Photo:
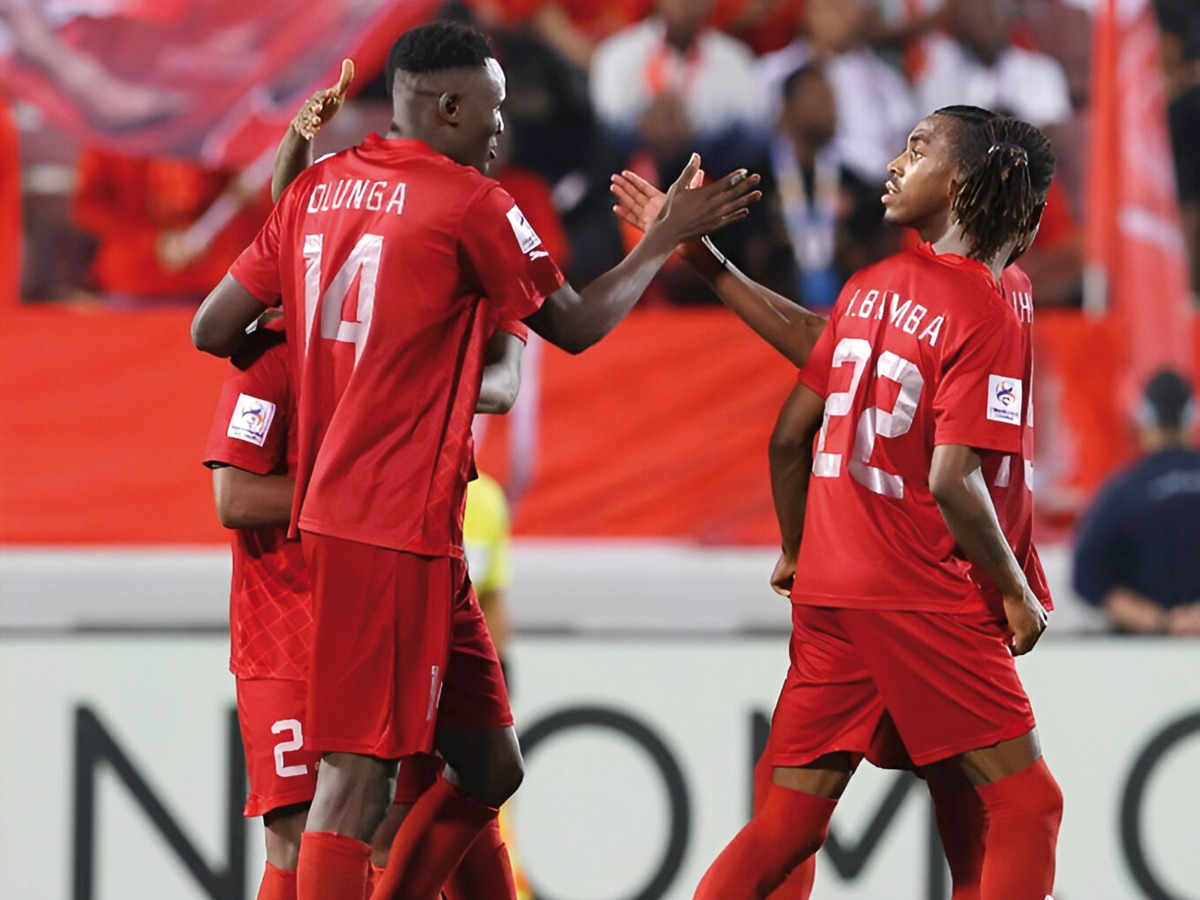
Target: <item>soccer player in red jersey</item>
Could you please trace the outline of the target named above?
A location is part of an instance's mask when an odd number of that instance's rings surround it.
[[[281,327],[275,323],[256,328],[233,359],[233,367],[222,388],[205,453],[205,465],[212,469],[216,508],[222,524],[234,530],[232,545],[233,570],[230,605],[231,669],[237,680],[237,704],[250,790],[243,814],[263,817],[267,863],[257,896],[259,900],[292,900],[295,896],[295,874],[301,835],[315,789],[318,753],[305,746],[305,699],[312,620],[307,571],[299,543],[285,537],[294,493],[297,444],[295,402]],[[524,334],[522,323],[503,323],[490,342],[477,411],[505,413],[515,399]]]
[[[912,761],[921,767],[952,760],[976,788],[987,822],[979,897],[1042,900],[1051,891],[1062,795],[1040,756],[1034,720],[1011,656],[1029,651],[1045,626],[1045,616],[1000,528],[982,471],[988,455],[1021,452],[1028,335],[1003,290],[1002,269],[1028,243],[1054,166],[1046,138],[1026,124],[950,107],[919,123],[905,153],[893,161],[885,202],[890,219],[913,224],[932,241],[857,274],[848,284],[776,425],[771,475],[785,549],[773,582],[792,596],[794,625],[791,667],[773,720],[774,785],[761,811],[715,861],[696,893],[701,898],[765,897],[822,844],[833,807],[886,717],[894,724]],[[970,562],[998,586],[1008,627],[998,621],[973,578]]]
[[[250,789],[243,815],[263,817],[267,860],[258,900],[284,900],[295,896],[295,869],[306,813],[315,789],[318,754],[305,746],[304,721],[307,670],[312,616],[307,573],[299,543],[287,540],[286,531],[294,489],[296,458],[295,404],[282,329],[257,327],[236,355],[221,392],[205,452],[205,464],[213,470],[213,485],[219,519],[231,530],[233,571],[230,604],[231,668],[237,682],[237,705]]]
[[[442,780],[420,798],[396,836],[387,871],[376,888],[377,897],[435,898],[447,875],[521,781],[522,765],[498,663],[469,588],[462,558],[460,517],[469,461],[468,431],[477,396],[487,310],[523,320],[543,337],[573,352],[583,351],[617,325],[677,244],[740,217],[759,196],[742,170],[704,188],[687,189],[700,160],[694,158],[668,196],[662,217],[624,261],[578,294],[568,286],[511,199],[484,174],[502,125],[503,74],[483,36],[464,26],[436,23],[402,34],[388,59],[395,114],[392,131],[308,168],[284,194],[266,226],[198,311],[191,330],[196,347],[223,356],[237,349],[247,323],[282,297],[299,391],[299,461],[292,524],[302,535],[314,597],[314,642],[308,692],[309,741],[323,756],[298,866],[299,898],[355,898],[365,890],[370,837],[388,805],[387,786],[396,760],[438,747],[458,781]],[[454,609],[466,606],[478,623],[480,663],[494,678],[448,666]]]
[[[827,321],[747,278],[709,246],[695,240],[680,250],[696,269],[707,278],[722,300],[759,334],[799,367],[804,365]],[[988,454],[982,469],[1003,529],[1033,591],[1047,609],[1052,608],[1044,573],[1032,542],[1033,515],[1031,485],[1033,449],[1032,392],[1028,392],[1021,430],[1022,452],[1010,455]],[[978,898],[982,851],[983,813],[975,792],[954,762],[922,768],[934,797],[939,829],[953,876],[955,900]],[[634,174],[627,172],[613,177],[618,213],[634,226],[644,227],[656,212],[662,196],[658,190]],[[1027,276],[1011,264],[1002,273],[1002,292],[1012,305],[1025,330],[1025,384],[1032,377],[1032,293]],[[881,766],[911,766],[893,728],[882,729],[867,757]],[[806,900],[812,890],[813,866],[811,859],[796,868],[786,882],[771,895],[779,900],[785,897]],[[769,744],[755,769],[755,809],[760,807],[771,787],[773,749]],[[998,117],[987,110],[962,107],[944,111],[964,121],[964,127],[977,128]],[[973,571],[973,576],[998,619],[1003,617],[1002,598],[993,582]],[[1037,215],[1022,244],[1028,247],[1036,234]],[[922,224],[892,215],[894,224]]]

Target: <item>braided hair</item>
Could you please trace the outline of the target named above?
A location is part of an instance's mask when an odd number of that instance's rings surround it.
[[[1023,121],[973,106],[949,106],[938,110],[933,114],[954,119],[958,128],[952,139],[963,179],[951,207],[972,247],[971,257],[987,262],[1009,243],[1030,233],[1039,223],[1055,167],[1055,155],[1048,139],[1039,129]]]

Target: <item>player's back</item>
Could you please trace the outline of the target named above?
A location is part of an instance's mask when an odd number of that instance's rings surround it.
[[[825,419],[814,457],[794,601],[820,605],[939,610],[952,610],[980,596],[930,491],[929,476],[936,444],[960,444],[1008,453],[1019,451],[1024,373],[1020,323],[985,265],[954,255],[937,255],[925,244],[858,273],[848,282],[802,378],[826,398]]]
[[[276,258],[301,399],[298,522],[306,530],[427,554],[454,552],[469,450],[469,429],[479,390],[487,328],[497,309],[503,317],[520,318],[533,313],[541,299],[524,267],[545,267],[545,294],[561,285],[561,277],[534,235],[506,193],[494,181],[439,154],[420,141],[371,137],[361,145],[311,166],[289,187],[268,227],[263,259]]]
[[[230,604],[231,671],[245,678],[302,678],[307,670],[312,614],[307,571],[298,541],[287,540],[287,528],[282,525],[238,528],[232,531],[232,570]],[[269,327],[256,329],[233,360],[214,419],[204,457],[209,466],[233,466],[257,476],[295,475],[297,442],[295,398],[282,331]]]

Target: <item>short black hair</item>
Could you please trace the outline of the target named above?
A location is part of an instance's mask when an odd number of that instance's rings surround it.
[[[434,22],[407,31],[398,38],[390,51],[385,72],[386,83],[390,92],[397,71],[419,74],[455,68],[474,68],[482,66],[487,59],[495,57],[486,35],[471,26],[453,22]]]
[[[1173,370],[1163,369],[1154,374],[1148,382],[1143,395],[1144,411],[1139,415],[1145,424],[1154,424],[1160,428],[1174,430],[1190,426],[1194,415],[1191,386],[1181,374]]]

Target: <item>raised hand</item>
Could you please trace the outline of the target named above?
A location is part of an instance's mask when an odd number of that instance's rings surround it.
[[[666,198],[666,194],[637,174],[629,170],[625,170],[620,173],[612,175],[610,189],[617,201],[612,210],[627,224],[644,232],[648,229],[658,215]],[[690,188],[699,188],[703,183],[703,170],[698,170]]]
[[[1006,618],[1013,635],[1010,649],[1014,656],[1020,656],[1032,650],[1048,625],[1048,612],[1026,585],[1021,597],[1004,597],[1003,602]]]
[[[700,157],[694,153],[681,174],[664,196],[661,207],[647,229],[647,234],[653,233],[677,245],[710,233],[749,214],[749,207],[763,198],[761,192],[755,189],[760,177],[740,169],[711,184],[700,187],[692,187],[700,173]]]
[[[340,78],[337,84],[332,87],[317,91],[307,100],[292,122],[293,129],[305,139],[311,141],[322,126],[332,119],[342,105],[355,73],[354,62],[348,58],[343,60]]]

